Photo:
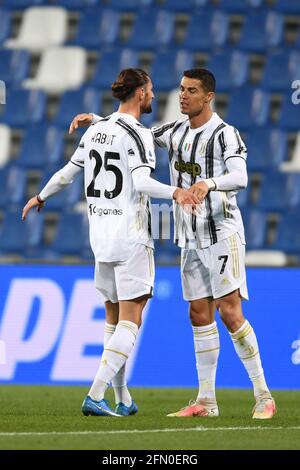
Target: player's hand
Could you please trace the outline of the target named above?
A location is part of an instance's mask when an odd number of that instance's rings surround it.
[[[199,203],[199,198],[195,195],[189,190],[184,189],[180,188],[177,188],[173,194],[173,198],[179,205],[183,206],[185,210],[188,210],[188,212],[192,212],[193,208]]]
[[[83,113],[75,116],[72,121],[69,128],[69,134],[72,134],[77,129],[80,127],[85,127],[89,126],[92,122],[93,117],[91,114]]]
[[[41,202],[39,201],[37,196],[35,196],[31,198],[24,207],[22,213],[22,220],[25,220],[28,213],[32,208],[37,207],[37,212],[41,212],[40,211],[44,206],[44,202]]]
[[[202,203],[204,200],[209,191],[209,187],[208,186],[205,182],[201,181],[201,182],[196,183],[192,186],[191,186],[190,190],[194,196],[196,196],[198,200],[198,202]]]

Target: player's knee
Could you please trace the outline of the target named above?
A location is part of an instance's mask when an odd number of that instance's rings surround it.
[[[192,325],[197,326],[203,326],[209,324],[210,322],[209,315],[208,317],[207,313],[200,310],[195,309],[191,307],[190,306],[189,314]]]

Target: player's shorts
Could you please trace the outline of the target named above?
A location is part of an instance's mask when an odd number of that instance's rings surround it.
[[[242,242],[238,233],[232,235],[228,238],[206,248],[200,249],[182,250],[181,255],[181,270],[183,294],[184,299],[190,301],[210,297],[217,299],[226,295],[239,288],[242,299],[248,300],[248,294],[245,269],[245,246]]]
[[[154,262],[153,249],[147,246],[141,244],[137,244],[128,260],[123,262],[96,262],[95,267],[95,288],[100,291],[105,301],[109,301],[113,303],[123,300],[131,300],[145,295],[152,298],[155,271]]]

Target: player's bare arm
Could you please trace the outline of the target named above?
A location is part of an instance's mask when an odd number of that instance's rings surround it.
[[[84,113],[82,113],[75,116],[72,121],[69,128],[69,134],[71,134],[76,131],[79,127],[85,127],[89,126],[92,122],[93,117],[92,114]]]

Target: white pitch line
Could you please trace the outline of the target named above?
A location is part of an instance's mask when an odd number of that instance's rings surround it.
[[[100,431],[81,431],[59,432],[55,431],[51,432],[0,432],[0,437],[30,436],[43,436],[68,435],[72,436],[93,435],[126,434],[153,433],[185,432],[204,432],[227,431],[246,431],[287,430],[293,430],[300,431],[300,426],[296,426],[284,427],[280,426],[274,427],[275,426],[270,427],[268,426],[264,427],[260,426],[248,426],[226,427],[201,427],[189,428],[168,428],[164,429],[126,430]]]

